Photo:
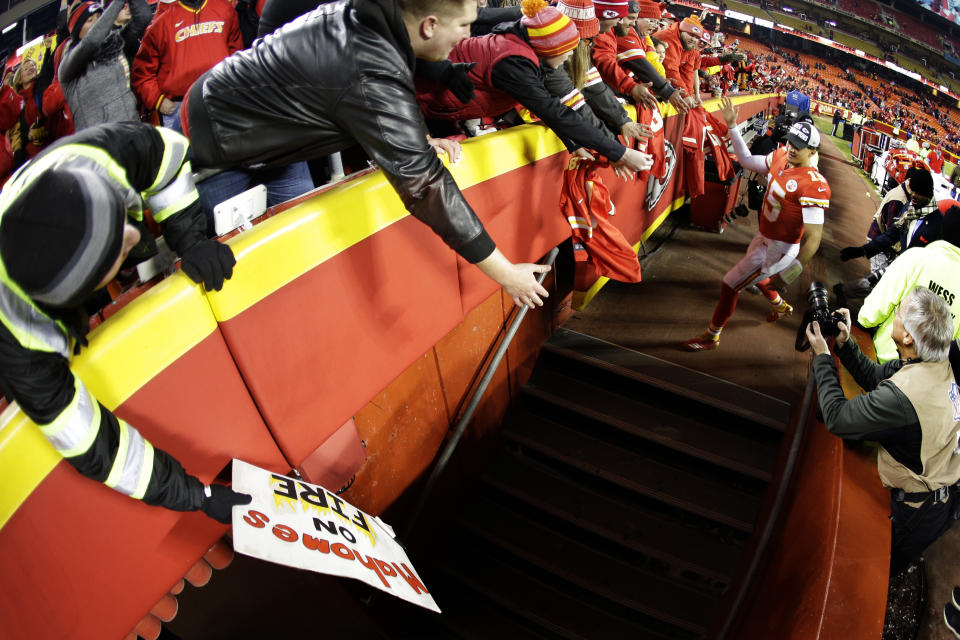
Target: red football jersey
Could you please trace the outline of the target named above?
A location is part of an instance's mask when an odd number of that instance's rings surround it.
[[[759,231],[765,238],[791,243],[798,243],[803,235],[804,223],[822,224],[824,220],[824,209],[828,208],[831,191],[826,179],[813,167],[801,167],[787,168],[787,149],[783,147],[770,153],[765,161],[770,169],[768,176],[768,185],[759,221]]]

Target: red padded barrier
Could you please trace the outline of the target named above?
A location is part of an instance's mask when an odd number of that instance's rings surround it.
[[[0,618],[3,622],[2,637],[11,640],[95,640],[124,637],[223,532],[224,527],[200,513],[178,513],[142,504],[81,476],[64,460],[54,469],[0,531],[0,565],[6,586],[0,591]]]
[[[220,326],[253,397],[287,459],[296,467],[362,406],[461,320],[455,255],[421,222],[408,216],[309,271]]]
[[[358,432],[355,421],[352,417],[332,434],[298,466],[303,478],[313,484],[317,484],[335,492],[349,484],[357,471],[362,465],[366,457],[364,446]]]
[[[62,460],[0,531],[0,574],[5,578],[0,593],[0,616],[3,638],[33,640],[48,638],[100,639],[123,637],[221,536],[225,528],[200,513],[179,513],[145,505],[83,477]],[[147,383],[116,410],[118,414],[140,430],[156,446],[170,452],[193,474],[209,483],[234,456],[281,472],[288,468],[252,402],[218,330],[214,332]]]
[[[569,161],[569,153],[562,152],[518,168],[464,190],[465,195],[504,255],[513,262],[535,262],[564,240],[570,236],[570,227],[558,207],[563,170]],[[463,314],[468,313],[498,290],[499,286],[475,267],[458,257],[458,268],[460,273]]]
[[[234,457],[255,465],[286,473],[290,467],[277,447],[252,400],[220,332],[216,331],[141,388],[117,409],[116,413],[138,428],[156,446],[168,451],[178,459],[188,472],[209,483]]]

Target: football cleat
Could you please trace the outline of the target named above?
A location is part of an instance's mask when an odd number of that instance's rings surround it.
[[[719,336],[715,336],[707,332],[702,333],[702,334],[683,343],[684,350],[694,352],[704,351],[716,349],[719,344]]]
[[[775,322],[782,318],[789,317],[793,312],[793,307],[785,302],[775,309],[770,311],[766,318],[766,322]]]

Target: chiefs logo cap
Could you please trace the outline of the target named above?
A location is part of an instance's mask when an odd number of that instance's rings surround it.
[[[818,148],[820,144],[820,136],[819,132],[811,123],[805,122],[799,122],[792,125],[786,136],[786,140],[793,146],[798,149],[803,149],[811,147]]]

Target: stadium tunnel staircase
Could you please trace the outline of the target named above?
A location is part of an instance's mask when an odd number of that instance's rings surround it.
[[[723,591],[734,580],[761,510],[762,499],[774,476],[779,448],[791,419],[790,404],[719,379],[570,330],[560,329],[545,344],[532,375],[503,422],[502,445],[483,474],[474,496],[462,508],[452,536],[457,548],[438,562],[431,589],[445,615],[433,619],[436,636],[467,639],[499,637],[692,639],[705,637],[713,618],[722,608]]]

